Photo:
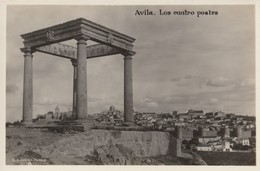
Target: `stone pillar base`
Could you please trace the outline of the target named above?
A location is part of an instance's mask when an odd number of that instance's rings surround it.
[[[30,126],[34,124],[33,122],[29,121],[22,121],[21,124],[21,126]]]
[[[83,126],[84,128],[83,132],[84,131],[89,130],[93,128],[94,128],[95,125],[93,120],[87,119],[82,119],[78,120],[74,120],[74,122],[78,124]]]
[[[135,126],[137,125],[133,122],[131,122],[127,121],[129,122],[124,122],[125,125],[130,126]]]
[[[79,123],[91,123],[89,122],[93,123],[94,122],[93,119],[75,119],[74,122]]]

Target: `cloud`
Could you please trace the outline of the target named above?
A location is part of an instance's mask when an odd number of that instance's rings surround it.
[[[147,106],[152,107],[158,107],[158,103],[154,102],[149,102],[148,101]]]
[[[186,79],[192,79],[194,77],[191,75],[187,75],[183,78]]]
[[[171,81],[176,82],[180,81],[187,80],[194,78],[194,76],[190,75],[186,75],[183,77],[173,77],[171,80]]]
[[[229,79],[225,77],[220,76],[220,77],[215,78],[213,79],[209,79],[211,80],[207,81],[206,85],[212,87],[226,87],[234,85],[234,82]]]
[[[201,86],[205,83],[203,83],[204,81],[202,77],[194,75],[185,75],[182,79],[175,84],[178,87],[184,87],[195,88],[199,88],[199,89],[203,87]]]
[[[209,104],[215,104],[219,102],[220,101],[216,98],[212,98],[209,100]]]
[[[6,87],[6,93],[13,94],[14,94],[19,90],[18,86],[17,86],[13,84],[7,84]]]
[[[176,82],[180,81],[182,79],[179,77],[173,77],[171,80],[171,81]]]
[[[253,79],[243,79],[239,81],[238,86],[241,87],[249,87],[250,85],[250,87],[255,85],[255,80]]]
[[[181,87],[190,87],[194,84],[192,82],[184,81],[180,81],[182,82],[178,82],[176,85],[176,86]]]
[[[144,105],[150,107],[158,107],[159,106],[157,102],[156,103],[156,99],[148,97],[144,97],[146,98],[141,98],[139,101],[140,105]]]
[[[212,87],[227,87],[240,88],[245,88],[254,89],[255,83],[255,79],[251,78],[241,78],[234,80],[236,79],[231,79],[221,76],[220,76],[213,79],[208,80],[206,83],[207,86]]]

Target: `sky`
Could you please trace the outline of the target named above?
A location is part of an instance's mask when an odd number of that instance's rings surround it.
[[[124,6],[43,6],[9,5],[7,9],[6,60],[6,121],[22,120],[23,68],[24,57],[20,49],[23,45],[23,40],[19,35],[82,17],[135,38],[134,49],[136,53],[133,57],[133,78],[134,110],[141,112],[170,112],[174,111],[185,112],[190,109],[208,111],[222,111],[245,115],[255,115],[255,42],[254,7],[246,5],[206,6]],[[67,111],[72,108],[73,68],[70,60],[37,52],[33,56],[33,116],[53,111],[58,104],[60,111]],[[123,110],[123,55],[114,55],[100,58],[89,59],[87,63],[88,95],[88,113],[92,114],[106,110],[113,104],[118,110]],[[185,10],[192,11],[217,11],[219,15],[206,15],[198,17],[194,15],[178,15],[163,16],[158,15],[159,8],[166,11],[181,11]],[[135,15],[137,9],[141,11],[146,9],[156,12],[156,15]],[[67,43],[76,47],[76,41],[72,40]],[[89,46],[95,42],[88,42]]]

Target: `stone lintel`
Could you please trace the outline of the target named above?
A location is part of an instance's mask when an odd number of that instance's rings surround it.
[[[36,51],[53,55],[65,58],[72,59],[77,59],[76,55],[77,53],[77,48],[72,46],[60,43],[55,43],[57,44],[53,44],[40,47],[36,48]],[[93,58],[106,56],[111,55],[120,54],[122,51],[120,49],[111,47],[106,45],[101,44],[97,44],[95,45],[91,45],[86,47],[87,49],[87,57],[88,59]],[[134,54],[136,52],[130,51]]]
[[[40,47],[37,47],[36,50],[37,51],[44,53],[53,55],[65,58],[72,59],[77,59],[77,55],[76,57],[77,52],[77,48],[72,46],[60,43],[54,43],[56,44],[52,44]]]
[[[24,45],[26,46],[33,47],[37,48],[38,47],[73,39],[79,36],[83,36],[88,37],[92,40],[104,44],[109,45],[113,47],[119,48],[123,50],[132,50],[133,46],[132,43],[136,40],[131,37],[116,31],[90,21],[83,18],[78,19],[74,20],[64,23],[56,25],[25,34],[21,35],[24,40]]]

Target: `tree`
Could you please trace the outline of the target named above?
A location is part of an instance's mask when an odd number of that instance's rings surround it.
[[[197,146],[199,143],[197,139],[194,138],[190,140],[189,143],[190,145],[193,144]]]
[[[188,140],[183,140],[182,143],[183,145],[187,145],[189,143]]]

